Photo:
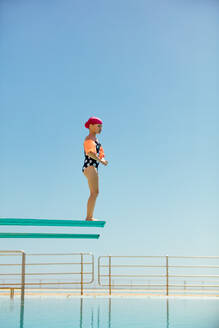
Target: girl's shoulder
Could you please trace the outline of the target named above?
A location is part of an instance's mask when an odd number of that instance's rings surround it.
[[[92,141],[96,142],[94,141],[100,142],[96,139],[91,138],[93,137],[88,136],[86,138],[85,136],[84,142],[88,140]]]

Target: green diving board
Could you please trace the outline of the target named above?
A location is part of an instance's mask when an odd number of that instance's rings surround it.
[[[0,218],[0,225],[15,226],[62,226],[67,227],[71,226],[76,227],[104,227],[104,226],[106,222],[104,221],[97,221],[77,220],[70,220],[62,219],[64,220],[56,219],[44,219],[16,218]]]
[[[52,239],[56,238],[61,239],[59,238],[68,239],[98,239],[100,235],[98,234],[66,234],[48,233],[0,233],[0,238],[54,238]]]

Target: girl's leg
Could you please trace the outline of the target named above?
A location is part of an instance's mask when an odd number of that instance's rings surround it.
[[[88,166],[90,167],[85,168],[84,173],[88,180],[89,190],[90,188],[90,195],[87,204],[87,215],[86,220],[90,220],[93,219],[93,214],[97,197],[99,193],[99,181],[97,169],[93,166]]]

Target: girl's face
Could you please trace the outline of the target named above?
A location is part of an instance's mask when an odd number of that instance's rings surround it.
[[[91,132],[98,134],[101,133],[102,129],[102,124],[90,124],[90,128],[89,126]]]

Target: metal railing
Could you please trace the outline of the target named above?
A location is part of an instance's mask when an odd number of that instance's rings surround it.
[[[25,253],[21,250],[13,250],[9,251],[5,250],[6,251],[0,251],[0,257],[2,260],[2,257],[9,257],[14,256],[22,263],[16,264],[21,269],[19,274],[18,272],[17,275],[19,276],[20,280],[18,289],[21,289],[21,298],[22,302],[24,300],[25,282],[25,265],[26,257]],[[7,283],[2,286],[0,284],[0,288],[6,289],[10,289],[10,297],[13,298],[14,296],[14,287]],[[8,263],[0,263],[0,267],[1,269],[4,267],[11,266],[14,264]],[[7,275],[6,273],[2,273],[0,270],[0,276]]]
[[[84,285],[92,284],[94,280],[94,256],[90,253],[46,253],[26,254],[22,251],[0,251],[0,289],[10,289],[10,294],[13,298],[15,289],[20,289],[22,298],[24,297],[25,289],[36,287],[44,287],[56,289],[62,287],[64,290],[67,286],[71,287],[77,285],[80,289],[80,294],[83,295]],[[62,260],[68,256],[68,260]],[[9,261],[13,257],[13,262]],[[40,279],[44,276],[44,280]],[[3,258],[6,260],[3,263]],[[74,270],[71,269],[73,265]]]
[[[136,293],[143,294],[181,295],[196,294],[200,295],[210,293],[217,296],[219,295],[219,256],[112,256],[98,256],[98,288],[94,287],[96,282],[94,275],[94,256],[90,253],[42,253],[30,254],[20,250],[11,251],[0,251],[0,292],[6,289],[10,290],[10,296],[13,298],[15,290],[19,290],[23,300],[26,289],[30,292],[59,290],[59,293],[68,290],[84,295],[85,286],[90,286],[90,292],[95,293],[106,292],[110,295],[114,292],[130,294]]]
[[[100,256],[98,259],[98,281],[99,285],[108,289],[109,295],[112,295],[112,291],[120,289],[121,292],[128,292],[133,293],[135,289],[152,293],[156,293],[168,295],[178,293],[182,294],[191,293],[202,293],[210,292],[215,295],[219,295],[219,257],[215,256],[167,256]],[[212,284],[212,279],[216,279],[216,283]],[[212,262],[210,265],[208,261]]]

